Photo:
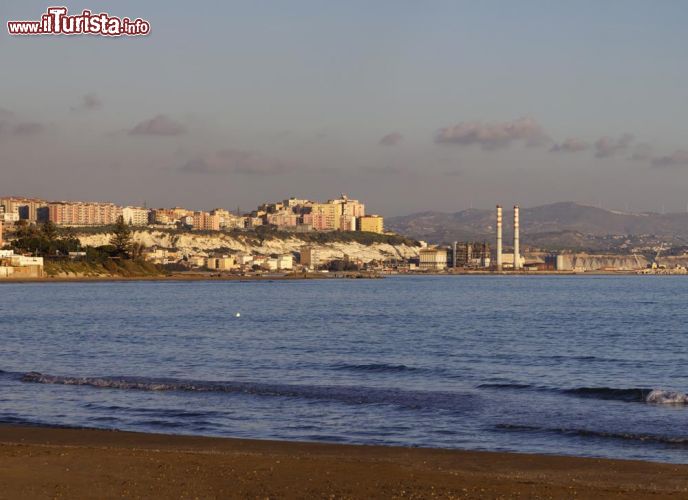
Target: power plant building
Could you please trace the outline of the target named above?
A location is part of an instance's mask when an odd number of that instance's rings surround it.
[[[458,268],[482,268],[490,266],[490,248],[488,243],[484,242],[455,242],[452,246],[451,257],[448,263],[449,267]]]
[[[419,250],[419,268],[422,270],[434,271],[447,269],[448,255],[447,249],[443,248],[434,247],[432,248],[424,248]]]

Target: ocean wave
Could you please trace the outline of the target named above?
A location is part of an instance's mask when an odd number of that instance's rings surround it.
[[[547,390],[547,388],[539,387],[528,384],[514,383],[485,383],[478,386],[479,389],[503,389],[526,390]]]
[[[622,388],[600,387],[579,387],[581,388],[568,389],[561,391],[565,394],[586,398],[621,401],[628,402],[645,402],[647,397],[652,391],[652,389],[644,388]]]
[[[662,404],[688,405],[688,394],[681,392],[647,388],[623,388],[601,387],[582,387],[565,389],[517,383],[490,383],[478,385],[479,389],[511,390],[519,390],[557,393],[582,398],[617,401]]]
[[[669,391],[658,389],[654,389],[646,396],[646,402],[658,404],[678,404],[683,405],[688,404],[688,395],[685,393],[677,391]]]
[[[494,427],[498,430],[513,432],[531,432],[536,433],[543,432],[576,437],[587,437],[619,440],[639,442],[647,442],[670,445],[684,446],[688,446],[688,437],[638,433],[628,432],[616,432],[586,429],[584,428],[558,428],[534,426],[517,424],[499,424]]]
[[[433,408],[460,411],[467,411],[476,407],[476,394],[432,391],[416,391],[387,388],[375,388],[355,386],[314,386],[225,381],[199,381],[165,378],[125,377],[75,377],[44,374],[37,372],[28,372],[21,377],[22,382],[30,383],[93,387],[101,389],[111,389],[158,392],[167,391],[240,394],[264,397],[278,397],[339,402],[354,405],[391,405],[411,409]]]
[[[421,368],[412,367],[402,364],[371,363],[372,364],[338,364],[333,366],[333,369],[337,370],[354,371],[361,371],[374,373],[395,372],[416,372],[424,370]]]
[[[544,392],[562,394],[570,396],[585,398],[608,400],[615,400],[629,402],[644,402],[648,394],[652,393],[652,389],[634,388],[623,389],[619,388],[601,387],[584,387],[564,389],[554,387],[540,386],[518,383],[492,383],[490,384],[482,384],[477,387],[484,389],[517,390]]]
[[[20,379],[23,374],[24,373],[18,372],[14,372],[10,371],[0,370],[0,378],[7,379]]]

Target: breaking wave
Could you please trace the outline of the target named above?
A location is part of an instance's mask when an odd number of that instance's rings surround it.
[[[629,402],[643,402],[641,403],[688,405],[688,394],[678,391],[671,391],[659,389],[643,388],[621,388],[599,387],[583,387],[568,389],[562,389],[540,386],[535,386],[527,384],[511,383],[493,383],[479,385],[478,388],[513,390],[522,390],[544,392],[553,392],[583,398]]]
[[[469,393],[399,390],[401,389],[345,386],[320,386],[279,384],[227,381],[199,381],[165,378],[129,377],[75,377],[44,374],[37,372],[30,372],[23,375],[20,380],[27,383],[50,384],[72,386],[86,386],[95,388],[143,391],[180,391],[187,392],[243,394],[253,396],[295,398],[310,400],[332,401],[355,405],[392,405],[412,409],[430,408],[454,410],[466,410],[475,407],[477,396]]]
[[[662,404],[688,404],[688,396],[686,393],[675,391],[669,391],[657,389],[653,389],[647,396],[645,400],[649,403]]]

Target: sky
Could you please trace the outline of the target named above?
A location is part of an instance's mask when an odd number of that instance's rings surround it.
[[[526,207],[565,200],[626,211],[688,211],[688,65],[688,3],[682,0],[522,1],[290,0],[151,2],[95,1],[64,2],[72,15],[86,9],[150,21],[149,36],[112,38],[88,35],[23,37],[0,34],[0,195],[36,196],[53,200],[99,200],[153,207],[184,206],[194,209],[226,208],[248,210],[261,203],[295,196],[323,200],[345,193],[366,203],[368,212],[391,216],[429,210],[451,211],[517,203]],[[3,27],[8,20],[38,19],[53,2],[3,0],[0,5]]]

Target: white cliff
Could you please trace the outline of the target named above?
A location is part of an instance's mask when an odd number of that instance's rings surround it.
[[[188,232],[176,233],[151,229],[132,231],[133,240],[147,247],[155,247],[178,250],[184,255],[207,255],[219,252],[260,254],[265,255],[291,253],[299,252],[304,245],[312,245],[320,250],[322,258],[326,260],[347,257],[351,259],[359,259],[365,262],[394,258],[403,259],[418,256],[418,247],[405,244],[372,243],[367,244],[351,241],[331,241],[324,243],[307,242],[295,236],[290,236],[283,239],[278,237],[268,238],[261,240],[250,233],[237,235],[217,232],[213,234]],[[95,247],[109,244],[112,233],[98,233],[94,234],[76,234],[82,245]]]

